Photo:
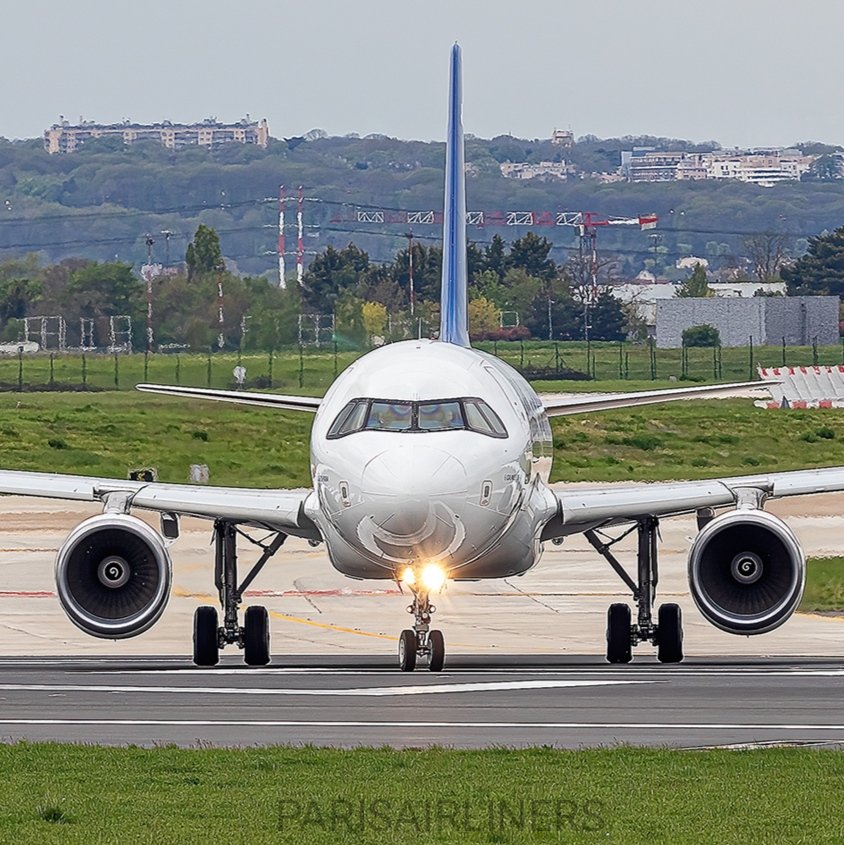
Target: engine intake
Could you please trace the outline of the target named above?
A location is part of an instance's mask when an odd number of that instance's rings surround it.
[[[805,583],[805,559],[799,542],[789,527],[779,518],[760,510],[736,510],[717,517],[706,524],[696,537],[689,555],[689,580],[692,597],[703,616],[715,626],[729,633],[747,635],[764,633],[779,627],[793,614],[801,599]]]
[[[134,516],[121,514],[103,514],[85,520],[74,529],[58,551],[55,574],[58,596],[64,610],[72,622],[89,635],[113,639],[133,637],[145,631],[159,619],[169,599],[172,576],[171,559],[162,538],[143,521]]]

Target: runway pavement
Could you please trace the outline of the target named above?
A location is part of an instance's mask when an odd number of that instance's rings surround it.
[[[590,657],[526,656],[500,657],[453,657],[443,673],[401,673],[388,661],[377,658],[284,658],[266,669],[246,668],[231,660],[213,669],[198,669],[173,658],[3,660],[0,664],[0,738],[151,745],[157,743],[233,745],[278,744],[419,747],[441,745],[461,748],[543,745],[571,748],[629,743],[656,746],[695,747],[779,743],[834,745],[844,742],[844,660],[736,660],[696,659],[679,666],[661,666],[649,659],[627,667],[611,667]]]

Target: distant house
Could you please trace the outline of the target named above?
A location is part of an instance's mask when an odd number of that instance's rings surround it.
[[[555,129],[552,134],[551,139],[551,144],[558,146],[562,146],[566,148],[571,148],[574,143],[574,133],[570,130],[561,130]]]
[[[500,164],[501,174],[507,178],[526,180],[537,178],[548,178],[562,180],[567,179],[567,171],[565,162],[555,162],[546,161],[535,164],[523,162],[505,162]]]

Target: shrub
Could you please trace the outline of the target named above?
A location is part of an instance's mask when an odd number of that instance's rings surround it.
[[[623,440],[624,444],[646,451],[653,451],[661,445],[660,439],[652,435],[644,434],[637,434]]]
[[[682,342],[685,347],[714,347],[720,345],[720,335],[717,329],[713,326],[709,324],[701,324],[703,325],[692,326],[682,331]]]

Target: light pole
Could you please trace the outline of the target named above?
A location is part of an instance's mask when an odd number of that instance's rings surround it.
[[[155,241],[150,234],[147,234],[145,240],[147,251],[146,280],[147,309],[146,324],[146,334],[147,336],[146,349],[148,353],[151,351],[153,343],[153,334],[152,321],[153,305],[152,278],[153,274],[152,265],[152,248]]]
[[[164,229],[166,230],[161,230],[160,234],[164,236],[165,240],[165,266],[169,267],[170,263],[170,240],[174,232],[168,229]]]
[[[414,269],[413,266],[413,233],[411,228],[405,235],[408,240],[408,259],[409,281],[409,290],[410,312],[411,318],[414,318],[415,308]]]

